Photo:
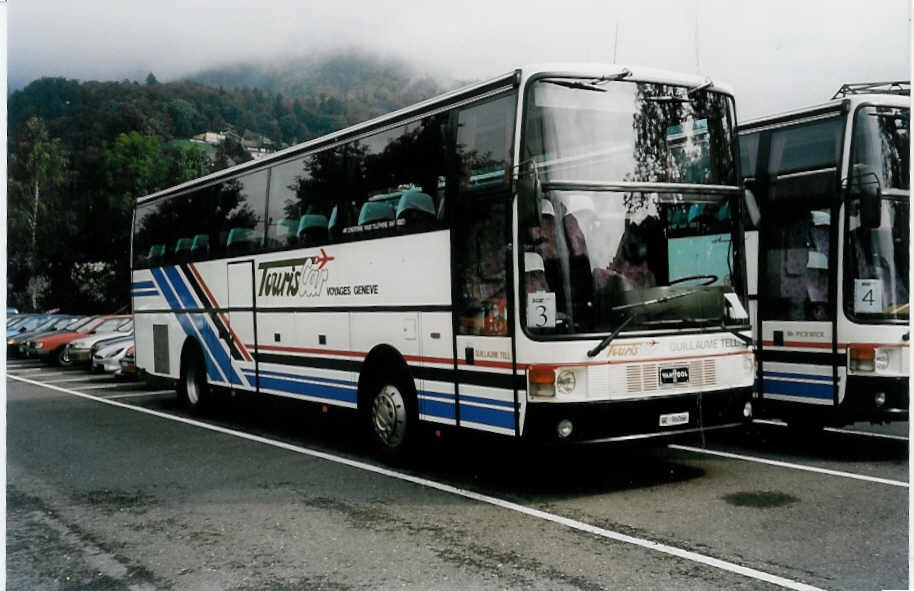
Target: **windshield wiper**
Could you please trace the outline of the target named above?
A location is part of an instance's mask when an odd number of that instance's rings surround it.
[[[543,79],[542,82],[548,83],[568,88],[577,89],[581,89],[602,92],[607,92],[607,90],[591,83],[587,83],[579,81],[552,79]]]
[[[610,311],[615,311],[631,309],[638,309],[651,306],[657,304],[664,303],[673,300],[692,295],[701,291],[693,289],[649,300],[615,306],[610,308]]]
[[[749,346],[754,346],[754,341],[751,336],[747,336],[743,334],[736,329],[726,325],[725,318],[722,316],[720,320],[720,328],[730,333],[736,337],[740,340],[745,344]]]
[[[691,290],[679,293],[654,299],[611,307],[609,311],[632,310],[613,331],[593,348],[587,352],[588,357],[594,357],[607,347],[633,319],[637,316],[639,311],[643,308],[662,303],[697,293],[700,290]]]
[[[708,77],[704,82],[694,87],[690,88],[687,92],[688,96],[691,96],[696,93],[706,89],[713,86],[714,82]]]
[[[667,103],[691,103],[690,99],[686,97],[682,97],[675,95],[663,95],[661,96],[657,96],[647,97],[644,99],[646,102]]]
[[[637,315],[638,311],[634,311],[626,316],[618,326],[592,349],[587,351],[587,356],[591,358],[594,357],[607,347],[618,335]]]
[[[607,92],[607,89],[597,85],[612,81],[617,81],[631,76],[631,71],[624,68],[621,72],[612,75],[599,77],[585,82],[577,80],[559,79],[547,78],[540,81],[568,88],[579,89],[602,92]]]

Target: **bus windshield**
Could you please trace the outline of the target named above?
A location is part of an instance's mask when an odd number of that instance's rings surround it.
[[[649,192],[620,192],[550,191],[541,201],[540,223],[526,228],[522,301],[527,301],[526,326],[534,334],[586,334],[612,331],[624,321],[628,327],[641,329],[717,325],[728,315],[745,322],[744,311],[734,295],[733,251],[731,241],[733,226],[730,198],[720,195],[691,195]],[[729,313],[729,306],[737,306],[741,312]]]
[[[884,106],[866,106],[857,110],[854,120],[854,130],[851,159],[854,170],[872,171],[878,177],[883,195],[880,225],[875,228],[866,228],[860,222],[860,199],[851,199],[847,205],[848,252],[846,258],[846,299],[849,315],[864,321],[907,320],[909,316],[909,178],[910,157],[909,136],[909,109]]]
[[[860,108],[855,116],[852,158],[855,167],[864,166],[872,169],[879,178],[883,190],[899,189],[905,191],[909,190],[910,148],[909,139],[909,110],[896,107],[884,107],[869,106]]]
[[[685,87],[651,83],[614,82],[598,86],[576,85],[564,79],[545,78],[534,82],[527,94],[521,157],[525,163],[535,163],[543,181],[559,178],[569,180],[736,185],[734,161],[732,100],[725,95],[707,90],[690,91]]]
[[[848,202],[848,253],[846,257],[847,289],[846,299],[851,316],[865,321],[896,320],[908,321],[909,316],[909,201],[901,199],[882,199],[881,225],[876,228],[866,228],[861,224],[859,198]]]
[[[521,151],[523,161],[521,174],[536,178],[534,183],[519,183],[519,198],[530,215],[522,215],[519,229],[524,251],[521,302],[526,302],[525,324],[529,333],[544,335],[607,333],[624,324],[629,330],[664,329],[719,325],[728,317],[745,323],[746,314],[734,292],[735,278],[732,239],[735,221],[731,211],[735,179],[732,102],[725,94],[662,84],[622,82],[584,84],[567,80],[546,78],[533,83],[527,95]]]

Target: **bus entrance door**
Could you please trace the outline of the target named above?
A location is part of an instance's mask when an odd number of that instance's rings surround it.
[[[766,407],[786,403],[799,412],[836,404],[836,348],[833,337],[835,333],[834,266],[829,264],[832,253],[833,232],[831,227],[832,209],[811,204],[806,199],[783,200],[762,226],[760,245],[762,278],[759,282],[760,346],[760,392]]]
[[[254,273],[253,260],[227,263],[227,272],[228,314],[227,312],[228,334],[222,336],[227,343],[233,365],[240,370],[239,374],[244,384],[254,388],[258,387],[256,377],[256,369],[253,358],[247,349],[252,346],[256,349],[256,336],[254,314],[255,310],[254,293]]]

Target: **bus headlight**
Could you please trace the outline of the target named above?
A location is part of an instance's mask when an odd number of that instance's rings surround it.
[[[875,349],[874,361],[875,369],[878,371],[884,371],[890,368],[890,356],[888,350],[880,348]]]
[[[563,394],[570,394],[575,390],[576,384],[576,380],[574,371],[569,369],[565,369],[558,372],[555,382],[559,392]]]
[[[557,395],[565,395],[580,394],[586,391],[587,377],[586,368],[576,367],[558,367],[550,365],[531,365],[528,369],[528,391],[531,397],[553,397]]]

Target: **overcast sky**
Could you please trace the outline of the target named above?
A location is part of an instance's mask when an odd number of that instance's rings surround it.
[[[545,61],[603,61],[630,64],[699,73],[729,82],[734,88],[741,120],[828,99],[843,82],[910,79],[910,0],[827,1],[823,0],[468,0],[441,2],[430,0],[174,0],[170,2],[143,0],[8,0],[9,83],[13,90],[42,75],[104,80],[141,79],[150,71],[164,82],[216,65],[289,56],[301,56],[353,47],[413,63],[417,70],[446,79],[485,79],[526,63]]]

